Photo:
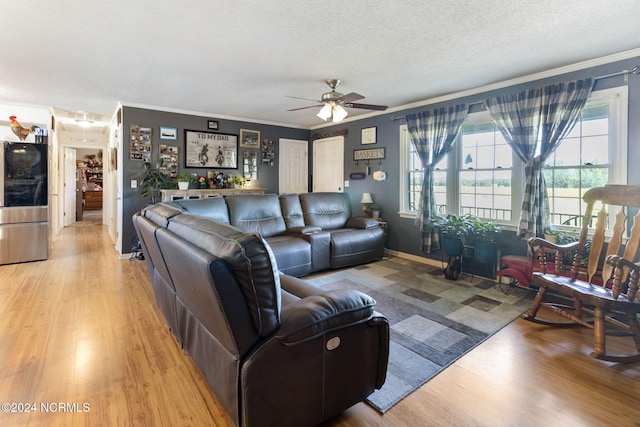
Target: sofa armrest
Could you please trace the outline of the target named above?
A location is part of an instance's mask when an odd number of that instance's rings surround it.
[[[284,345],[294,345],[305,342],[333,330],[360,323],[369,320],[374,312],[375,300],[364,293],[354,290],[343,289],[327,291],[316,295],[309,296],[287,306],[282,309],[281,317],[282,323],[276,334]]]
[[[347,220],[346,224],[346,228],[350,228],[367,229],[376,228],[380,227],[380,223],[376,220],[371,218],[363,217],[352,217]]]
[[[317,233],[322,231],[321,227],[317,226],[313,226],[305,225],[306,226],[292,227],[287,229],[287,234],[294,235],[305,235],[310,234]]]

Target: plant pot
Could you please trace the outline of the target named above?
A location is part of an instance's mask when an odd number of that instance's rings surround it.
[[[497,242],[474,242],[474,258],[477,262],[486,263],[494,263],[497,258]]]
[[[554,234],[545,234],[544,237],[544,239],[551,243],[556,244],[557,244],[557,240],[558,236]]]
[[[464,250],[464,246],[462,241],[460,238],[456,238],[442,237],[442,247],[448,256],[452,257],[457,256],[461,256]]]
[[[379,219],[380,217],[380,211],[378,210],[373,210],[372,213],[372,218],[375,219]]]
[[[178,188],[181,190],[187,190],[189,187],[189,182],[178,182]]]

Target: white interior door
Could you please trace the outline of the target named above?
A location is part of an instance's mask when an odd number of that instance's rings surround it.
[[[308,192],[308,142],[303,140],[279,139],[279,194],[295,194]]]
[[[77,192],[76,185],[76,150],[73,148],[65,147],[64,152],[64,220],[64,227],[73,224],[76,220],[76,197]]]
[[[313,146],[313,192],[344,192],[344,136],[325,138],[314,141]]]

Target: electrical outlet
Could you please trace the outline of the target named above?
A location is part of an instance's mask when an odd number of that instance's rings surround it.
[[[344,182],[344,187],[347,188],[349,187],[349,182],[350,181],[346,180]]]
[[[131,180],[131,188],[133,189],[137,188],[137,180]]]

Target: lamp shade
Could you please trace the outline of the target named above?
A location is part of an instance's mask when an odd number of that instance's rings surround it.
[[[365,204],[369,204],[374,203],[373,201],[370,193],[363,193],[360,203]]]
[[[340,104],[332,102],[327,102],[321,109],[317,115],[317,116],[325,121],[331,118],[333,122],[339,122],[348,116],[348,112]]]
[[[333,122],[339,122],[343,120],[343,119],[347,117],[348,113],[341,105],[338,104],[333,106]]]
[[[325,121],[327,121],[332,114],[332,106],[328,103],[326,103],[322,108],[317,115],[317,116]]]

